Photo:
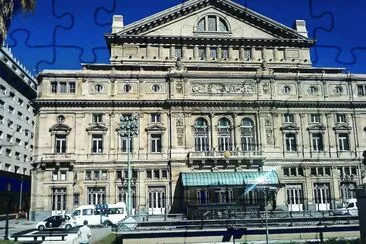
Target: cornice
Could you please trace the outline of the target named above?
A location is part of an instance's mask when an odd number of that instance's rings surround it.
[[[366,102],[356,101],[348,102],[350,101],[293,101],[271,100],[255,100],[251,101],[239,100],[226,100],[228,101],[218,100],[211,101],[205,100],[172,100],[132,100],[128,101],[122,100],[69,100],[39,99],[34,102],[37,107],[58,107],[56,108],[65,107],[131,107],[159,107],[167,109],[174,107],[215,108],[223,107],[244,108],[259,108],[263,107],[278,108],[346,108],[350,109],[359,108],[366,108]]]
[[[114,34],[106,34],[105,37],[109,45],[114,44],[133,43],[137,43],[140,45],[143,43],[159,44],[160,45],[166,44],[182,45],[183,42],[186,45],[200,45],[204,43],[208,45],[220,45],[241,46],[274,47],[311,47],[315,44],[315,40],[299,39],[289,39],[285,38],[281,39],[267,39],[263,38],[259,39],[253,38],[240,38],[216,36],[151,36],[144,36],[134,35],[122,36]]]

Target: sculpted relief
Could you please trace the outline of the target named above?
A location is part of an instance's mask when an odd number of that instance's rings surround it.
[[[254,85],[249,83],[243,84],[219,84],[215,83],[217,84],[192,84],[192,93],[195,94],[229,94],[227,95],[234,94],[252,94],[255,92],[254,89]]]

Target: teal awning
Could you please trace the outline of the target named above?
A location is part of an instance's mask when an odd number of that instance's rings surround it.
[[[259,172],[257,171],[241,171],[239,172],[182,172],[181,175],[183,186],[187,187],[210,186],[228,186],[251,185],[275,185],[279,184],[278,174],[274,171]]]

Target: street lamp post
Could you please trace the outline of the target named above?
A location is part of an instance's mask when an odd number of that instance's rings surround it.
[[[270,243],[269,242],[269,237],[268,222],[267,207],[267,198],[268,188],[265,188],[264,195],[264,201],[265,207],[264,205],[265,215],[265,219],[266,235],[266,244]]]
[[[131,146],[130,143],[131,137],[138,134],[138,119],[136,115],[122,115],[120,118],[120,135],[123,136],[127,137],[127,154],[128,174],[128,185],[127,206],[127,215],[130,216],[131,214],[131,184],[131,167],[130,150]]]
[[[19,204],[19,211],[23,212],[22,211],[22,202],[23,188],[23,174],[21,177],[20,189]]]

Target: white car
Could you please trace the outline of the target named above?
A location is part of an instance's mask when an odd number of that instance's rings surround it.
[[[67,214],[63,215],[57,215],[51,216],[41,221],[36,224],[36,229],[39,229],[37,230],[42,231],[48,229],[64,229],[68,230],[76,226],[76,225],[75,221],[74,223],[71,216]]]
[[[357,200],[358,199],[347,199],[343,204],[339,206],[335,209],[333,211],[333,215],[349,215],[356,216],[358,215]]]

